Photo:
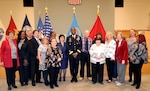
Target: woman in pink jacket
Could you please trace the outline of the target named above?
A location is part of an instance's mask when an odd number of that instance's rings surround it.
[[[15,32],[12,30],[8,30],[6,33],[6,39],[2,42],[1,49],[1,61],[3,65],[5,68],[6,74],[6,78],[8,86],[8,90],[11,90],[12,89],[11,86],[14,88],[18,88],[17,87],[15,83],[15,77],[16,67],[17,69],[20,65],[19,62],[17,46],[16,40],[14,40],[14,38]]]

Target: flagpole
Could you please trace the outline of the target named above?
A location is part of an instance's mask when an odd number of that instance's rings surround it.
[[[48,14],[48,9],[46,5],[45,9],[45,13]],[[43,31],[43,33],[46,37],[46,31]],[[46,21],[45,20],[45,22],[46,22]]]

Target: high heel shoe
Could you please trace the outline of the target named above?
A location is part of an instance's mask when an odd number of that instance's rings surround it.
[[[13,88],[19,88],[15,85],[12,85]]]
[[[141,86],[136,86],[136,89],[139,89],[140,87]]]
[[[63,81],[66,81],[65,77],[63,77]]]
[[[12,89],[11,86],[8,86],[8,90],[11,90]]]
[[[61,76],[59,79],[60,83],[61,81]]]

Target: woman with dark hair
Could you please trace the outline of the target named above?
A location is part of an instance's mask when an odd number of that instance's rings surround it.
[[[63,55],[63,58],[61,62],[61,66],[59,72],[59,81],[61,81],[62,80],[62,76],[63,74],[63,81],[67,80],[66,79],[66,70],[68,66],[68,54],[66,46],[65,37],[65,36],[61,34],[60,36],[59,34],[59,42],[57,43],[57,47],[58,45],[61,50]]]
[[[100,32],[99,31],[96,35],[94,41],[93,39],[93,44],[94,44],[97,38],[102,38],[102,36]],[[104,40],[101,40],[101,43],[104,43]]]
[[[140,88],[141,80],[141,71],[143,64],[143,63],[147,63],[148,61],[148,53],[146,45],[146,40],[144,35],[143,34],[139,34],[137,37],[137,43],[135,43],[130,47],[132,48],[131,52],[129,56],[130,59],[133,64],[133,69],[134,77],[134,81],[132,85],[130,86],[136,86],[136,89],[139,89]]]
[[[89,51],[90,55],[90,60],[91,58],[90,62],[92,63],[92,81],[94,85],[97,81],[101,84],[103,84],[103,76],[104,70],[105,56],[104,54],[105,46],[102,42],[101,44],[101,38],[96,38],[95,41],[94,45],[93,43]]]
[[[52,39],[56,38],[56,32],[52,31],[51,30],[50,35],[49,41],[51,42]]]
[[[19,69],[20,80],[21,86],[28,85],[28,63],[27,59],[25,55],[27,55],[27,46],[26,39],[26,35],[25,31],[20,31],[18,35],[17,46],[18,44],[18,50],[20,65],[20,71]]]
[[[5,68],[6,73],[6,77],[8,88],[8,90],[11,90],[12,89],[11,86],[14,88],[18,88],[17,87],[15,83],[15,76],[16,68],[18,68],[20,66],[18,53],[17,44],[16,40],[14,39],[15,33],[16,32],[12,30],[8,30],[7,32],[6,30],[6,34],[7,38],[2,42],[1,49],[1,62],[4,62],[2,63]]]

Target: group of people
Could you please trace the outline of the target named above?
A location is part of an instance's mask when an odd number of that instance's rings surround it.
[[[146,44],[146,40],[143,34],[136,35],[134,29],[130,29],[130,37],[127,39],[124,38],[121,32],[118,32],[115,40],[111,32],[106,32],[106,39],[102,40],[100,33],[96,33],[94,41],[89,36],[89,31],[87,30],[84,31],[84,37],[79,36],[77,33],[76,28],[72,27],[71,30],[71,35],[67,37],[67,38],[61,33],[58,38],[60,42],[57,42],[56,35],[55,31],[50,33],[50,38],[42,35],[42,33],[37,30],[31,31],[33,30],[20,31],[17,39],[18,40],[14,39],[15,32],[11,30],[6,32],[6,39],[2,42],[1,51],[1,62],[5,68],[6,74],[6,79],[8,87],[8,90],[10,90],[17,87],[15,83],[15,71],[19,69],[20,81],[21,86],[28,86],[28,80],[30,79],[32,83],[32,86],[36,86],[36,83],[42,83],[41,78],[41,71],[45,86],[50,86],[50,88],[59,87],[57,81],[66,81],[66,74],[68,66],[68,59],[70,66],[71,82],[78,82],[78,80],[83,80],[85,76],[84,67],[86,63],[86,67],[87,72],[86,73],[87,79],[92,80],[92,83],[95,84],[98,82],[103,85],[104,67],[104,63],[106,62],[108,77],[107,82],[110,83],[114,80],[112,79],[114,78],[118,79],[115,81],[116,85],[120,86],[125,83],[125,79],[126,67],[129,61],[129,78],[130,76],[129,82],[132,82],[132,75],[134,72],[134,78],[132,86],[136,86],[136,90],[140,88],[141,80],[141,71],[143,63],[147,63],[148,57],[147,49]],[[79,63],[80,65],[80,77],[78,78]],[[65,39],[66,38],[66,42]]]

